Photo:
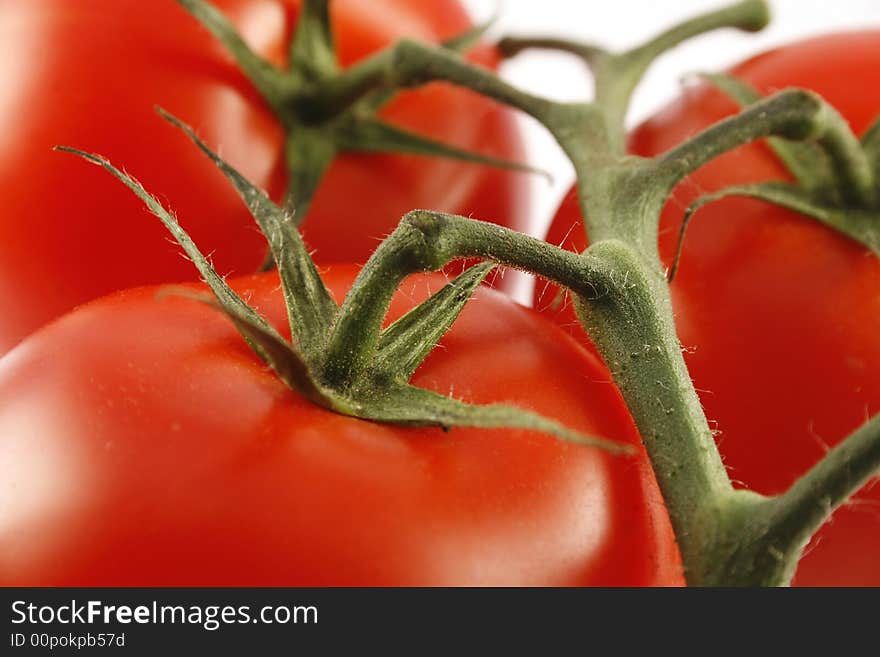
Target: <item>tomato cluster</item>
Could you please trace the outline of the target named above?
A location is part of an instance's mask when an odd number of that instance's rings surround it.
[[[228,182],[182,137],[155,116],[159,104],[193,125],[249,178],[277,199],[285,188],[284,132],[277,118],[209,34],[173,1],[101,0],[31,0],[0,5],[0,49],[17,55],[2,57],[0,115],[14,128],[1,137],[0,306],[0,394],[0,585],[684,585],[684,572],[667,510],[629,410],[569,306],[553,305],[557,293],[538,284],[533,311],[483,287],[411,380],[415,385],[474,403],[507,403],[551,417],[574,429],[630,444],[636,455],[625,458],[524,430],[388,426],[335,414],[293,392],[263,364],[222,314],[190,297],[161,295],[154,285],[194,280],[195,272],[136,198],[97,169],[50,152],[59,143],[106,154],[163,196],[221,274],[255,272],[266,253],[265,241]],[[724,200],[703,210],[687,234],[679,273],[672,286],[677,329],[708,417],[717,423],[720,449],[736,482],[761,493],[776,494],[880,407],[880,267],[873,253],[811,219],[752,200]],[[527,196],[521,174],[474,164],[404,155],[344,154],[332,162],[301,231],[333,296],[341,302],[363,262],[408,210],[424,207],[478,217],[518,230],[527,227]],[[763,54],[732,71],[764,93],[791,85],[815,89],[837,107],[859,134],[880,112],[880,32],[862,32],[807,41]],[[435,84],[400,93],[381,115],[390,122],[460,148],[515,160],[523,151],[511,111],[468,91]],[[458,1],[335,0],[332,19],[339,61],[346,67],[406,36],[436,43],[470,27]],[[801,564],[796,584],[879,584],[877,494],[868,491],[833,517]],[[662,216],[660,250],[666,264],[673,258],[684,208],[700,194],[737,183],[788,177],[768,147],[756,143],[721,157],[680,184]],[[631,151],[656,156],[737,109],[720,91],[697,86],[631,134]],[[298,0],[214,0],[257,53],[282,66],[301,8]],[[278,275],[271,273],[236,278],[231,285],[289,339]],[[579,251],[588,246],[573,193],[559,209],[546,240]],[[393,299],[388,321],[396,319],[444,286],[443,274],[409,277]],[[496,66],[493,49],[478,45],[471,60]]]

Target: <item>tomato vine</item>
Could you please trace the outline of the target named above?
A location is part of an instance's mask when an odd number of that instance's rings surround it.
[[[101,157],[77,152],[113,173],[143,199],[187,251],[214,292],[218,304],[261,357],[288,384],[315,403],[337,413],[391,424],[528,428],[607,450],[629,452],[625,447],[576,432],[539,415],[511,407],[470,405],[409,385],[408,380],[493,265],[475,266],[391,328],[382,326],[394,293],[408,274],[439,270],[455,259],[477,258],[531,272],[573,290],[580,320],[609,369],[640,432],[672,522],[689,585],[781,585],[789,582],[807,541],[835,509],[877,472],[880,461],[880,415],[864,424],[782,494],[768,496],[733,488],[683,359],[674,324],[668,277],[658,252],[658,227],[663,207],[676,184],[699,167],[741,145],[772,137],[805,144],[831,165],[800,168],[799,186],[748,189],[749,195],[798,209],[871,246],[879,216],[877,123],[860,141],[837,111],[816,94],[800,89],[783,90],[763,100],[732,87],[744,99],[742,111],[655,158],[639,157],[625,153],[624,117],[635,85],[656,57],[691,36],[721,28],[760,30],[769,19],[765,2],[746,0],[672,28],[644,45],[618,55],[594,46],[547,39],[506,39],[501,46],[510,56],[532,47],[559,48],[582,55],[595,73],[598,93],[591,103],[557,103],[516,89],[487,70],[470,64],[449,47],[436,47],[405,40],[342,73],[334,67],[326,1],[306,1],[302,31],[291,54],[295,74],[282,78],[253,59],[205,2],[182,2],[219,35],[270,103],[291,124],[291,183],[285,208],[280,208],[213,153],[189,128],[171,117],[222,170],[238,190],[268,238],[284,292],[293,342],[287,341],[224,283],[170,214],[138,184]],[[572,161],[577,177],[577,196],[591,244],[580,256],[503,227],[424,209],[409,213],[363,267],[341,306],[331,300],[296,230],[293,206],[306,207],[329,154],[304,141],[310,121],[329,121],[397,90],[438,80],[465,87],[531,115],[546,127]],[[833,205],[834,221],[827,221],[829,203]]]

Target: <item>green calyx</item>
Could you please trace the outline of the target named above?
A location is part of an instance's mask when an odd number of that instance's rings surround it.
[[[392,50],[377,53],[351,69],[343,70],[338,63],[334,48],[328,0],[304,0],[290,47],[287,69],[278,68],[252,51],[223,14],[206,0],[178,0],[179,4],[215,36],[230,54],[279,119],[287,134],[285,149],[288,177],[285,201],[297,226],[304,221],[319,185],[334,159],[343,152],[403,153],[452,159],[531,173],[544,173],[532,167],[457,148],[399,128],[382,120],[378,113],[394,96],[399,89],[375,73],[381,71]],[[478,41],[488,26],[483,24],[441,44],[451,53],[462,53]]]
[[[758,199],[794,211],[818,221],[871,250],[874,254],[880,256],[880,116],[860,139],[853,134],[844,120],[832,107],[820,101],[824,115],[817,119],[818,130],[810,141],[791,141],[781,137],[768,138],[768,145],[793,178],[793,182],[776,181],[732,186],[700,197],[686,210],[681,229],[676,257],[670,272],[670,281],[676,273],[688,224],[701,208],[720,199],[736,196]],[[703,78],[725,93],[743,109],[760,105],[764,100],[757,91],[744,82],[730,76],[717,74],[700,74]]]
[[[106,169],[135,193],[162,222],[190,258],[213,293],[213,297],[196,296],[224,312],[260,358],[269,365],[286,384],[316,404],[337,413],[366,420],[406,426],[513,428],[550,434],[563,440],[626,455],[632,452],[631,446],[584,434],[538,414],[502,404],[474,405],[410,385],[410,377],[450,328],[478,286],[495,267],[489,263],[473,266],[398,320],[382,328],[394,292],[408,273],[436,268],[430,267],[403,268],[383,279],[369,275],[377,266],[368,262],[340,309],[327,290],[299,235],[291,213],[277,205],[214,152],[186,125],[160,108],[160,115],[184,132],[227,177],[250,210],[267,240],[279,274],[293,340],[287,341],[221,278],[171,213],[136,181],[100,156],[65,147],[60,147]]]

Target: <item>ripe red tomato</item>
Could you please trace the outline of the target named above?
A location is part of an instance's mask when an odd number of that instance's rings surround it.
[[[680,270],[672,286],[676,322],[689,367],[708,417],[718,425],[720,448],[731,475],[740,484],[765,494],[780,493],[823,454],[880,409],[880,262],[865,249],[811,219],[755,200],[730,199],[705,207],[697,216],[686,235]],[[880,112],[880,30],[832,35],[792,44],[756,57],[735,68],[732,73],[767,94],[789,86],[807,87],[820,93],[847,118],[856,134],[861,134]],[[880,488],[861,492],[822,529],[799,566],[794,582],[801,585],[880,585]],[[684,209],[701,194],[738,183],[787,178],[787,173],[764,144],[746,146],[709,164],[678,186],[664,213],[661,224],[660,254],[668,265],[672,260]],[[734,104],[708,86],[697,86],[635,131],[630,141],[633,152],[647,156],[663,152],[736,110]],[[579,216],[575,196],[569,195],[556,216],[547,240],[560,243]],[[586,245],[582,230],[575,228],[565,244],[580,251]],[[555,313],[558,320],[578,333],[579,328],[570,309]],[[553,293],[548,291],[536,305],[546,308]]]
[[[265,243],[230,186],[183,136],[159,119],[153,109],[157,103],[194,126],[249,178],[279,197],[283,187],[282,134],[277,121],[214,39],[172,0],[89,0],[29,0],[0,3],[0,118],[5,127],[0,142],[0,196],[4,209],[0,224],[0,354],[48,320],[89,299],[133,285],[194,279],[193,272],[154,220],[144,220],[141,203],[123,188],[108,186],[102,172],[50,151],[52,145],[68,145],[102,153],[139,175],[150,189],[161,190],[207,251],[214,251],[221,272],[253,273],[265,254]],[[363,261],[406,211],[419,207],[469,214],[524,230],[528,212],[522,175],[472,164],[408,156],[346,155],[334,163],[318,193],[304,233],[319,262]],[[512,113],[473,94],[437,84],[401,95],[383,114],[392,122],[444,142],[509,159],[520,159],[521,145]],[[404,35],[435,42],[467,28],[470,22],[458,1],[338,0],[331,5],[341,61],[348,65]],[[298,0],[216,0],[258,52],[280,64],[298,14]],[[473,57],[481,63],[494,65],[495,53],[483,47]]]
[[[424,429],[387,426],[336,415],[306,401],[284,386],[252,353],[225,317],[200,303],[182,298],[156,298],[156,288],[139,288],[90,303],[31,336],[0,361],[0,477],[0,585],[571,585],[575,584],[682,585],[680,561],[668,517],[645,455],[622,457],[519,430]],[[544,413],[580,430],[639,445],[638,435],[621,398],[599,363],[548,321],[490,289],[482,287],[438,348],[416,373],[415,384],[474,402],[507,402]],[[240,279],[236,286],[277,326],[286,322],[276,274]],[[397,317],[446,282],[442,275],[411,277],[396,297],[390,316]],[[324,277],[336,297],[345,292],[356,273],[353,267],[336,267]]]

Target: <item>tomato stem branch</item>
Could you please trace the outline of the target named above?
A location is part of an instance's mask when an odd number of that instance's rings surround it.
[[[726,28],[734,28],[750,32],[761,31],[769,22],[769,10],[764,0],[746,0],[691,19],[669,29],[642,45],[600,62],[596,70],[596,102],[603,108],[613,130],[622,136],[624,132],[624,122],[633,92],[651,64],[661,55],[688,40],[711,31]]]
[[[860,427],[823,457],[815,466],[793,484],[789,490],[768,502],[773,538],[780,544],[787,544],[800,555],[800,551],[809,539],[838,507],[873,477],[880,475],[880,416],[876,416]]]
[[[880,474],[880,416],[875,416],[832,450],[783,494],[771,497],[764,497],[745,491],[738,491],[725,502],[724,523],[718,527],[711,561],[705,564],[701,585],[772,586],[787,585],[793,577],[796,567],[811,536],[827,521],[831,514],[872,477]]]
[[[512,58],[526,51],[535,49],[552,50],[571,54],[581,59],[591,70],[601,58],[614,55],[601,47],[593,44],[552,36],[516,36],[508,35],[499,40],[498,45],[500,52],[507,58]]]
[[[625,151],[625,136],[624,123],[634,90],[652,63],[661,55],[685,41],[705,33],[723,28],[735,28],[747,31],[757,31],[763,29],[769,21],[769,10],[764,0],[747,0],[691,19],[669,29],[642,45],[621,53],[612,53],[594,45],[553,38],[505,38],[498,44],[504,54],[511,56],[530,48],[547,48],[560,50],[577,55],[585,61],[594,74],[596,91],[595,104],[601,109],[606,121],[606,126],[615,154],[622,155]]]
[[[816,125],[822,125],[822,130],[817,140],[818,145],[824,150],[832,163],[832,172],[836,179],[836,188],[840,193],[844,204],[849,207],[860,208],[876,208],[878,201],[877,179],[871,162],[861,143],[851,130],[848,123],[834,107],[822,100],[823,112]]]
[[[584,254],[604,264],[608,274],[604,295],[587,303],[578,297],[575,302],[579,317],[604,359],[632,414],[650,458],[669,512],[690,583],[702,581],[706,553],[711,554],[711,542],[706,540],[724,520],[721,509],[733,490],[683,359],[673,323],[671,301],[665,279],[633,246],[617,240],[603,240],[593,244]]]
[[[833,175],[830,170],[830,163],[815,143],[797,142],[774,137],[767,138],[767,144],[802,189],[815,193],[825,193],[831,185]],[[762,100],[762,95],[754,88],[745,82],[730,75],[714,73],[698,73],[694,76],[702,79],[715,87],[736,103],[741,110]]]
[[[815,93],[799,89],[788,89],[749,106],[738,114],[714,125],[698,135],[661,156],[661,161],[668,163],[674,175],[669,181],[669,190],[684,177],[718,156],[737,147],[762,138],[774,136],[801,141],[815,141],[828,156],[839,180],[839,187],[845,199],[862,206],[871,206],[875,193],[873,172],[863,149],[846,122],[831,106]]]
[[[441,80],[466,88],[530,115],[547,128],[570,159],[584,168],[593,164],[595,156],[608,156],[612,148],[601,111],[593,103],[559,103],[528,93],[505,82],[489,71],[472,65],[446,51],[404,39],[395,46],[384,73],[387,84],[397,86],[413,86]]]
[[[323,373],[324,379],[336,386],[344,386],[355,381],[373,359],[381,328],[391,297],[404,278],[412,273],[439,270],[453,260],[478,257],[540,275],[572,289],[586,298],[595,298],[602,295],[605,273],[600,263],[503,227],[463,217],[428,211],[413,211],[404,217],[397,228],[377,249],[361,271],[344,302],[328,342]]]

